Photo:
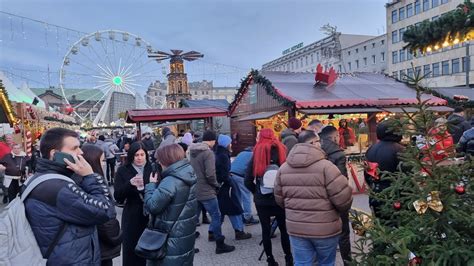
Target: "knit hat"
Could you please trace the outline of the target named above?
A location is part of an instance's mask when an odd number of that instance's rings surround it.
[[[163,137],[171,133],[171,129],[168,127],[163,127],[162,130],[162,135]]]
[[[202,141],[215,141],[216,139],[216,133],[214,131],[208,130],[203,133]]]
[[[218,138],[218,145],[223,147],[226,148],[231,144],[232,140],[229,136],[222,134],[220,134]]]
[[[185,133],[181,140],[182,143],[184,143],[189,146],[189,145],[193,143],[193,138],[191,134],[192,133],[187,132],[189,133]]]
[[[294,117],[291,117],[288,121],[288,127],[294,130],[296,130],[300,128],[301,128],[302,124],[300,120]]]

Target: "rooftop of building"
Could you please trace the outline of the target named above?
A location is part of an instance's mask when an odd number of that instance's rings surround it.
[[[77,101],[83,101],[87,100],[94,101],[99,101],[103,96],[104,95],[102,91],[98,89],[66,89],[65,91],[66,97],[70,100],[75,96]],[[31,92],[32,91],[38,96],[42,95],[48,91],[50,91],[54,94],[59,95],[62,99],[63,95],[63,94],[60,88],[52,87],[48,88],[31,88]]]

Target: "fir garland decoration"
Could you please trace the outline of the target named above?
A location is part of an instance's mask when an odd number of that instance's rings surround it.
[[[466,0],[464,4],[460,4],[456,9],[443,15],[439,18],[431,22],[427,21],[422,22],[419,26],[410,27],[403,35],[403,41],[408,44],[403,48],[408,48],[411,52],[415,54],[418,52],[424,53],[460,43],[474,38],[474,4],[469,1],[471,0]]]
[[[62,120],[54,117],[44,117],[43,119],[47,121],[59,122],[65,124],[72,126],[73,125],[79,125],[78,123],[69,121]]]
[[[229,112],[231,115],[247,91],[252,80],[256,84],[258,84],[264,87],[267,94],[271,96],[285,107],[294,107],[295,103],[296,102],[292,101],[278,93],[273,86],[271,82],[267,78],[260,74],[258,70],[252,69],[250,73],[241,81],[240,87],[235,96],[233,101],[229,106]]]

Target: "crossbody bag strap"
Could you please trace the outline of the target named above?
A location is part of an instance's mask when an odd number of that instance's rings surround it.
[[[63,223],[60,228],[60,229],[56,235],[52,242],[49,246],[47,250],[44,258],[47,259],[49,258],[54,249],[57,245],[59,241],[62,237],[66,231],[67,227],[67,223]]]

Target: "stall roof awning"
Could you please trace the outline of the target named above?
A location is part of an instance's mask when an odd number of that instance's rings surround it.
[[[366,108],[363,107],[359,108],[346,108],[336,109],[338,108],[332,109],[301,109],[298,111],[307,114],[341,114],[362,113],[366,113],[379,112],[384,111],[378,108]]]
[[[271,117],[282,112],[286,111],[287,110],[278,110],[276,111],[260,112],[243,117],[237,120],[240,121],[246,121],[255,120],[266,119]]]
[[[203,107],[201,108],[189,108],[167,109],[142,109],[128,110],[126,114],[126,122],[129,123],[147,122],[168,121],[186,120],[199,119],[222,116],[227,116],[227,111],[219,108],[211,107]]]
[[[418,111],[420,109],[418,109],[414,107],[395,107],[391,108],[383,108],[383,110],[392,113],[402,113],[405,111],[409,113],[413,113]],[[430,106],[432,107],[428,107],[427,110],[438,112],[450,112],[454,110],[455,109],[445,106]]]
[[[363,73],[341,74],[332,86],[315,85],[315,78],[313,73],[272,72],[268,71],[260,73],[264,76],[271,82],[275,90],[283,97],[295,102],[296,107],[301,109],[320,108],[352,108],[360,106],[375,107],[406,105],[417,104],[416,91],[408,86],[407,84],[381,74],[373,73]],[[432,95],[424,94],[422,100],[428,100],[429,105],[446,105],[447,101]]]

